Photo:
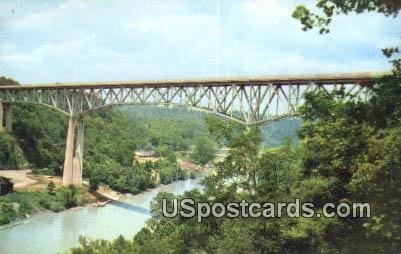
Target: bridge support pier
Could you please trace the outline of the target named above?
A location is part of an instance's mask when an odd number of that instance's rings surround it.
[[[12,117],[11,109],[11,105],[9,104],[4,103],[0,102],[0,131],[4,131],[10,133],[12,132],[12,120],[11,115]]]
[[[63,185],[66,186],[72,185],[79,186],[83,185],[82,184],[83,155],[84,141],[84,127],[83,118],[70,117],[69,121],[67,135],[64,165],[63,172]]]

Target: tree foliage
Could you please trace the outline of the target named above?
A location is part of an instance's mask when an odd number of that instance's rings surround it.
[[[332,20],[336,15],[343,14],[347,15],[353,13],[373,12],[380,13],[386,16],[396,17],[401,9],[401,2],[396,0],[346,0],[342,1],[330,0],[316,0],[316,8],[322,13],[315,13],[303,5],[297,6],[292,15],[292,17],[300,21],[303,27],[301,28],[305,31],[315,28],[319,28],[320,35],[321,34],[329,33],[329,26]],[[388,58],[393,67],[393,73],[397,75],[401,75],[401,60],[399,46],[393,45],[389,45],[389,47],[382,49],[383,54]]]
[[[215,156],[215,146],[214,144],[209,138],[205,137],[200,137],[195,140],[194,146],[195,144],[195,147],[192,154],[192,158],[195,162],[203,167],[212,160]]]
[[[26,218],[27,215],[39,212],[39,211],[48,210],[58,212],[71,207],[88,203],[91,200],[84,194],[86,190],[72,186],[55,188],[51,181],[48,186],[48,191],[20,191],[5,195],[0,197],[0,225],[9,223],[18,218]]]
[[[23,167],[26,163],[26,161],[23,153],[22,150],[18,144],[12,136],[4,132],[0,132],[0,169],[13,169]]]
[[[321,12],[321,14],[317,14],[310,11],[311,10],[303,5],[297,6],[292,15],[294,18],[298,19],[302,23],[304,31],[309,30],[315,27],[320,28],[319,33],[327,33],[330,31],[328,27],[335,15],[357,13],[357,14],[365,12],[375,12],[384,14],[386,16],[397,16],[401,8],[401,4],[399,1],[387,0],[346,0],[342,1],[330,0],[316,0],[316,6]]]
[[[19,82],[16,81],[16,80],[2,76],[0,76],[0,86],[7,86],[20,85]]]

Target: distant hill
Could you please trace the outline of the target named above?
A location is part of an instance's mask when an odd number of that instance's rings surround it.
[[[0,86],[15,85],[20,85],[19,82],[16,81],[10,78],[9,78],[2,76],[0,78]]]
[[[210,135],[204,119],[204,114],[200,112],[188,110],[181,108],[166,108],[151,106],[125,106],[121,108],[121,111],[138,124],[143,126],[146,131],[146,136],[140,137],[153,147],[157,147],[163,145],[167,145],[175,150],[179,150],[181,151],[190,149],[190,146],[194,144],[194,141],[197,137]]]
[[[302,121],[300,118],[291,118],[289,119],[284,119],[277,122],[272,123],[265,125],[261,127],[261,131],[263,136],[263,140],[264,146],[274,147],[279,145],[283,143],[286,139],[290,138],[293,144],[298,143],[297,130],[301,127]]]
[[[171,131],[166,129],[177,128],[177,132],[187,132],[181,135],[190,139],[199,135],[207,135],[207,126],[204,120],[205,113],[197,111],[185,109],[186,108],[169,108],[145,106],[127,106],[120,109],[132,118],[144,124],[150,129],[159,131],[163,131],[162,128],[165,127],[167,133]],[[300,127],[302,122],[299,118],[292,118],[290,119],[285,119],[278,122],[268,124],[260,127],[263,137],[263,144],[270,147],[282,144],[287,138],[291,139],[293,143],[298,143],[297,131]],[[157,124],[159,128],[155,128]]]

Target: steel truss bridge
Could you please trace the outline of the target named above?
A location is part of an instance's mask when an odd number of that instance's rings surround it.
[[[67,139],[63,178],[65,185],[73,184],[80,185],[82,181],[83,139],[84,135],[83,116],[89,112],[116,105],[150,105],[170,107],[180,106],[212,113],[249,125],[259,125],[297,115],[299,107],[303,104],[305,93],[317,90],[321,90],[328,93],[334,90],[342,90],[353,99],[366,99],[370,89],[375,83],[380,74],[370,73],[343,73],[339,74],[322,74],[291,76],[277,76],[242,78],[149,81],[143,82],[134,81],[118,82],[70,83],[36,84],[16,86],[0,86],[1,117],[6,116],[2,122],[5,129],[11,132],[10,117],[10,103],[31,103],[43,105],[62,112],[70,117]]]

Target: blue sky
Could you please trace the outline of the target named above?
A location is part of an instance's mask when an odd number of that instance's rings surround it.
[[[221,0],[219,5],[217,0],[111,1],[8,1],[0,0],[0,74],[11,77],[23,83],[116,80],[144,80],[170,78],[190,78],[312,73],[365,71],[377,71],[390,69],[387,60],[382,56],[380,48],[400,44],[401,18],[387,18],[378,14],[369,14],[340,16],[333,21],[330,34],[321,36],[317,31],[303,32],[299,23],[291,18],[291,13],[299,1],[275,0],[232,1]]]

